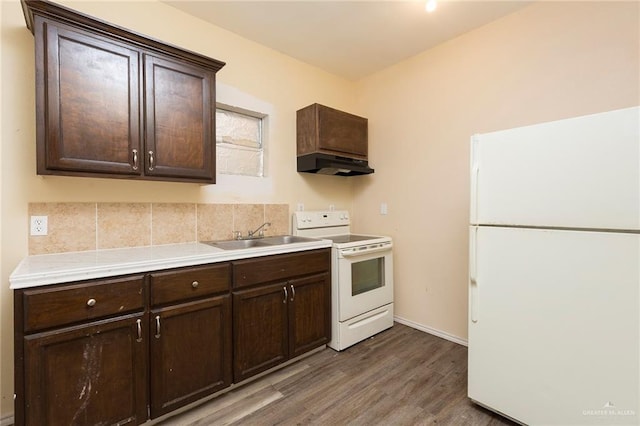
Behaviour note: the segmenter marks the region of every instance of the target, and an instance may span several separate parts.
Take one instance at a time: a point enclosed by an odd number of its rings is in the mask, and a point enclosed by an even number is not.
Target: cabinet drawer
[[[121,314],[137,310],[142,310],[144,306],[144,281],[143,276],[130,277],[132,278],[94,281],[87,283],[67,285],[29,290],[23,292],[25,327],[25,332],[29,332],[77,322],[96,319],[110,315]]]
[[[231,275],[231,269],[230,264],[226,263],[218,265],[192,268],[163,272],[159,272],[150,274],[151,280],[151,305],[154,306],[211,295],[217,293],[228,291],[230,287]]]
[[[269,256],[260,258],[235,261],[233,263],[234,288],[244,287],[279,280],[285,280],[289,278],[321,272],[330,271],[331,264],[330,253],[330,249],[321,249],[312,251],[280,255]]]

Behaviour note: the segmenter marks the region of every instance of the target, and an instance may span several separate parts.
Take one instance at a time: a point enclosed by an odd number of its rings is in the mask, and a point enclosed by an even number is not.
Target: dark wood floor
[[[197,426],[204,425],[426,425],[430,424],[449,425],[516,425],[510,421],[471,403],[466,396],[467,378],[467,348],[397,323],[392,328],[341,352],[325,349],[256,381],[234,389],[205,404],[164,421],[162,425]]]

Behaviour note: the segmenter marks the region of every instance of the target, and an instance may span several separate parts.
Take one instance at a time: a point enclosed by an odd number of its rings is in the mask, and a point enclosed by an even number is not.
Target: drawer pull
[[[86,302],[87,306],[91,307],[95,306],[96,302],[96,300],[92,298],[91,298]]]
[[[155,338],[159,339],[161,337],[160,332],[160,316],[156,316],[155,318],[156,324],[156,331]]]
[[[283,303],[285,303],[286,305],[288,295],[287,290],[285,285],[283,288],[284,292],[284,296]]]
[[[136,323],[137,329],[137,337],[136,342],[142,342],[142,334],[141,319],[137,319]]]
[[[197,281],[193,281],[191,285],[195,290],[199,285],[199,282]]]

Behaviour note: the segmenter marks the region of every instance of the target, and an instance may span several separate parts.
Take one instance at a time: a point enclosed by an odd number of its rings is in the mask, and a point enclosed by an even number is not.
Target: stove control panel
[[[300,229],[323,228],[341,226],[346,226],[350,225],[350,219],[348,211],[334,210],[336,211],[302,211],[294,212],[293,217],[293,228]]]

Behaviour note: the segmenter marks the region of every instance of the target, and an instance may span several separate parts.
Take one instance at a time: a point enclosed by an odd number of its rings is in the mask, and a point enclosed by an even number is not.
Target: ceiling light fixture
[[[432,12],[436,9],[437,5],[437,0],[429,0],[426,2],[425,9],[428,13]]]

